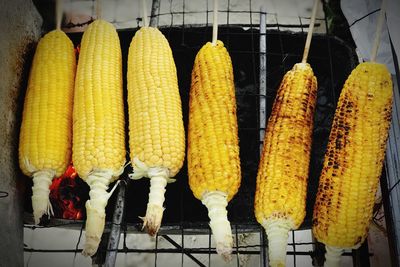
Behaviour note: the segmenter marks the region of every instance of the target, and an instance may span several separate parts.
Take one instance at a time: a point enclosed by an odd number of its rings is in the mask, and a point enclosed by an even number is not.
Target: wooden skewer
[[[96,17],[97,19],[101,19],[102,15],[102,13],[101,0],[96,0]]]
[[[56,0],[56,28],[57,30],[61,30],[62,15],[63,13],[62,0]]]
[[[375,62],[380,42],[382,29],[383,24],[385,16],[386,8],[386,0],[382,0],[379,16],[376,29],[374,41],[373,46],[371,52],[370,60],[371,62]]]
[[[148,25],[148,20],[146,6],[146,0],[142,0],[141,2],[142,8],[143,23],[142,27],[147,27]]]
[[[157,23],[158,19],[157,12],[159,11],[160,5],[160,0],[153,0],[152,3],[151,11],[150,16],[149,26],[151,27],[155,27]]]
[[[316,16],[318,4],[319,0],[314,0],[314,3],[312,12],[311,19],[308,30],[307,37],[303,54],[302,63],[306,63],[307,61],[308,56],[311,42],[313,32]]]
[[[212,45],[216,45],[218,38],[218,0],[214,0],[213,13],[213,26],[212,41]]]

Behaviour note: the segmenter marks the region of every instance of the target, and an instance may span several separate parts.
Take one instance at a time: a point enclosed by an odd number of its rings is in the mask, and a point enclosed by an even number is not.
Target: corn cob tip
[[[140,217],[143,221],[143,228],[146,228],[149,235],[154,236],[156,235],[161,225],[164,209],[163,204],[165,200],[165,195],[166,187],[169,178],[167,169],[163,168],[150,168],[153,169],[148,172],[148,176],[150,179],[150,187],[149,198],[145,217]]]
[[[45,214],[49,215],[53,215],[53,210],[49,198],[50,190],[49,188],[56,173],[54,170],[42,170],[36,172],[33,174],[32,201],[32,205],[34,217],[35,224],[39,224],[41,217]]]
[[[162,206],[156,205],[148,204],[145,217],[139,217],[143,222],[142,231],[145,227],[150,236],[155,237],[158,232],[159,228],[160,228],[163,215],[164,208]]]
[[[231,256],[232,250],[232,245],[233,241],[229,241],[233,238],[229,238],[227,237],[225,241],[217,243],[216,248],[218,254],[222,256],[223,260],[226,262],[230,262],[232,258],[232,254]]]
[[[167,183],[174,182],[175,179],[170,178],[170,172],[168,168],[162,167],[149,167],[136,156],[133,160],[133,166],[134,172],[128,176],[135,180],[144,177],[148,177],[150,180],[150,187],[149,198],[145,217],[139,217],[143,222],[142,229],[146,228],[149,235],[154,236],[156,235],[161,225],[164,209],[163,204],[165,200],[165,196],[166,187]]]
[[[324,267],[338,267],[340,266],[340,262],[341,254],[343,253],[343,249],[335,247],[329,246],[325,246],[326,250],[325,256],[325,260]]]
[[[213,191],[204,194],[202,198],[202,203],[207,207],[208,211],[208,215],[210,219],[210,227],[212,231],[216,245],[217,253],[223,257],[225,261],[230,261],[231,257],[233,242],[231,227],[230,222],[228,221],[226,208],[228,203],[227,196],[226,192],[217,191]]]
[[[105,209],[107,205],[108,200],[113,193],[119,183],[119,182],[116,183],[111,191],[107,193],[108,186],[110,182],[113,172],[110,170],[98,170],[92,172],[88,177],[86,181],[90,188],[89,194],[90,198],[85,204],[87,217],[86,224],[86,231],[85,235],[86,239],[85,245],[82,254],[85,256],[91,256],[95,254],[97,250],[104,230],[105,222]]]
[[[87,218],[86,223],[86,233],[85,235],[86,239],[84,247],[82,253],[85,257],[89,256],[93,256],[96,252],[98,248],[104,228],[105,224],[105,208],[96,208],[92,206],[93,200],[88,200],[85,205],[86,209]]]
[[[290,230],[294,228],[294,223],[290,220],[283,218],[274,218],[266,220],[262,224],[266,232],[268,239],[269,264],[272,267],[280,267],[286,266],[286,255],[288,235]]]

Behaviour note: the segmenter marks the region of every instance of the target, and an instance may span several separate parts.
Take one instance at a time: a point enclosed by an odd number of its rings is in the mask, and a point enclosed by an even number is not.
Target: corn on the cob
[[[190,93],[188,138],[188,163],[189,183],[195,197],[200,200],[207,207],[210,220],[210,224],[216,243],[217,252],[227,258],[230,257],[233,242],[230,224],[228,220],[226,207],[228,203],[238,191],[241,181],[241,174],[239,154],[237,116],[236,118],[236,105],[234,81],[232,65],[229,54],[221,41],[217,41],[216,46],[209,42],[202,47],[196,56],[193,68]]]
[[[88,26],[82,37],[81,47],[77,70],[74,100],[73,118],[74,122],[73,129],[73,162],[78,174],[90,187],[90,199],[86,203],[87,220],[86,225],[86,242],[83,253],[85,255],[92,255],[96,252],[104,229],[105,219],[105,208],[112,191],[107,194],[108,185],[119,177],[123,171],[126,157],[125,144],[122,75],[122,62],[119,38],[113,25],[103,20],[97,20]]]
[[[183,165],[185,150],[185,136],[182,115],[181,102],[178,85],[176,69],[171,49],[167,40],[158,29],[151,27],[143,27],[136,32],[131,42],[128,57],[127,87],[128,91],[129,123],[129,138],[130,154],[134,172],[130,177],[136,179],[148,176],[151,184],[146,214],[143,219],[144,223],[143,227],[147,227],[149,234],[154,236],[160,227],[164,209],[163,206],[166,183],[174,181],[171,177],[175,176]]]
[[[51,213],[51,205],[49,201],[49,187],[54,177],[63,175],[71,159],[72,113],[72,103],[76,62],[73,44],[63,31],[55,30],[45,35],[40,41],[35,53],[29,78],[27,91],[25,99],[19,144],[19,164],[24,174],[33,176],[32,203],[35,223],[38,224],[42,215]]]
[[[345,83],[338,102],[326,152],[323,168],[320,179],[316,202],[314,207],[313,232],[317,240],[327,245],[327,264],[334,267],[339,261],[342,248],[356,248],[362,244],[367,235],[376,193],[384,158],[386,142],[390,125],[392,100],[392,87],[391,76],[385,65],[367,62],[359,64],[352,72]]]
[[[305,214],[305,207],[313,126],[313,120],[316,101],[317,81],[309,64],[305,63],[298,63],[289,71],[285,75],[281,83],[276,96],[266,130],[262,154],[259,166],[257,178],[255,200],[255,213],[257,220],[265,229],[268,236],[270,266],[285,266],[288,233],[290,229],[297,229],[303,221]]]

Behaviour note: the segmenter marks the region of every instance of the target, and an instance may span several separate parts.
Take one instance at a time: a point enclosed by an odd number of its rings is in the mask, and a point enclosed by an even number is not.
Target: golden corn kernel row
[[[208,42],[200,50],[196,56],[192,71],[189,106],[188,147],[188,163],[189,185],[195,197],[202,201],[208,211],[209,223],[216,246],[216,252],[226,260],[230,260],[233,244],[232,232],[226,208],[229,202],[238,191],[241,181],[241,172],[239,154],[238,133],[234,79],[231,59],[223,43],[219,40],[214,44]]]
[[[134,168],[138,168],[134,159],[138,159],[149,167],[164,167],[170,171],[170,177],[174,177],[183,165],[185,153],[185,136],[182,115],[181,101],[179,93],[176,69],[171,49],[168,42],[164,36],[157,28],[149,27],[143,27],[134,34],[129,50],[127,80],[129,116],[129,138],[130,154]]]
[[[72,43],[65,33],[59,30],[55,30],[46,34],[39,42],[33,60],[28,82],[28,86],[25,98],[19,145],[19,164],[23,173],[33,178],[32,197],[32,206],[35,223],[38,224],[43,214],[52,214],[52,208],[49,200],[50,186],[54,177],[63,174],[71,160],[73,90],[76,64],[74,48]]]
[[[313,119],[316,102],[317,82],[310,65],[306,63],[297,63],[290,72],[289,70],[285,75],[276,96],[266,130],[262,154],[258,170],[255,199],[255,214],[258,222],[262,224],[266,219],[287,219],[293,222],[295,228],[299,227],[304,218],[310,155],[312,141]]]
[[[316,202],[314,207],[313,232],[317,240],[330,246],[344,248],[353,248],[361,245],[367,235],[370,222],[377,188],[382,169],[388,132],[390,126],[392,99],[392,87],[391,76],[385,65],[369,62],[360,64],[352,72],[345,84],[340,96],[334,119],[320,179]]]
[[[122,77],[122,59],[119,38],[113,25],[103,20],[96,20],[87,28],[82,38],[79,60],[76,77],[73,115],[74,119],[73,132],[73,162],[79,176],[85,180],[94,169],[112,170],[116,177],[120,174],[126,158],[125,143],[125,138]]]
[[[227,192],[228,201],[237,193],[241,180],[241,173],[239,156],[238,133],[234,80],[231,59],[223,43],[219,40],[215,46],[210,43],[205,44],[200,50],[196,56],[192,72],[189,109],[188,144],[188,162],[189,184],[196,198],[201,200],[204,193],[215,191]]]
[[[73,162],[78,174],[90,187],[89,195],[90,199],[85,203],[87,217],[85,229],[86,240],[82,254],[86,256],[91,256],[95,254],[98,248],[105,225],[105,210],[108,200],[116,186],[108,193],[107,191],[109,184],[123,172],[126,157],[125,144],[125,125],[123,101],[122,72],[122,60],[120,44],[118,35],[113,25],[103,20],[97,20],[90,24],[83,34],[75,84],[74,106],[73,115],[74,120],[73,129]]]
[[[26,175],[31,176],[35,172],[41,170],[54,170],[57,177],[63,174],[71,160],[71,149],[73,92],[76,62],[73,44],[64,32],[58,30],[54,30],[45,35],[38,44],[31,67],[26,95],[24,105],[19,144],[19,163],[22,170]]]

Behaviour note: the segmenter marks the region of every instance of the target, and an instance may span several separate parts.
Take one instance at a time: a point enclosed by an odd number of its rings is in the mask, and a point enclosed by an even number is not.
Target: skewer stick
[[[146,0],[142,0],[141,3],[142,7],[143,19],[143,23],[142,27],[147,27],[148,25],[148,20],[146,6]]]
[[[101,0],[96,0],[96,17],[97,19],[101,19],[102,13]]]
[[[385,16],[386,8],[386,0],[382,0],[379,17],[378,20],[375,35],[375,37],[372,50],[371,51],[370,61],[373,62],[375,62],[380,42],[382,29],[383,24]]]
[[[152,3],[150,18],[149,25],[151,27],[155,27],[158,20],[157,12],[159,12],[160,4],[160,0],[153,0]]]
[[[57,30],[61,30],[61,24],[63,11],[62,0],[56,0],[56,13],[55,11],[56,17],[56,28]]]
[[[213,13],[213,26],[212,41],[212,45],[216,45],[218,38],[218,0],[214,0]]]
[[[312,12],[311,19],[308,30],[307,37],[304,50],[302,61],[302,63],[306,63],[307,61],[308,56],[311,42],[313,32],[315,21],[317,10],[319,0],[314,0],[314,3]]]

